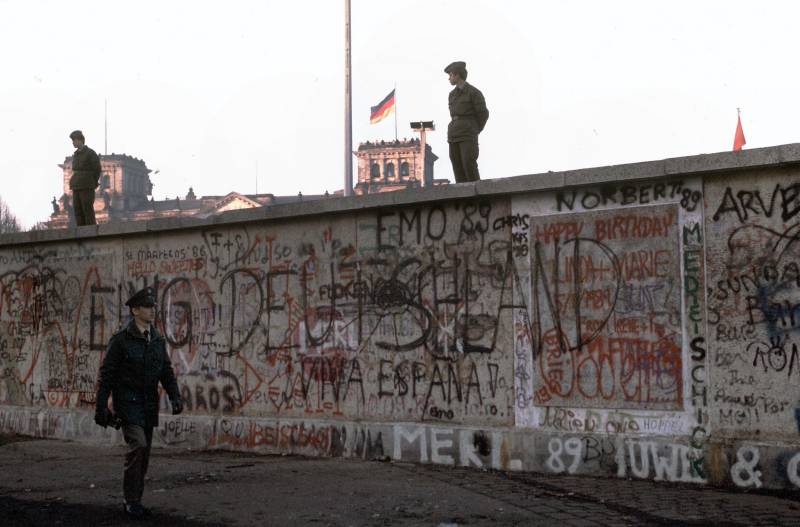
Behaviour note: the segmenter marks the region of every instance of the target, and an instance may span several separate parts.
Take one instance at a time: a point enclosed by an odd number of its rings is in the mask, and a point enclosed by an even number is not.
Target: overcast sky
[[[368,111],[397,86],[398,136],[412,137],[409,120],[434,120],[438,128],[428,138],[439,158],[434,175],[453,179],[446,144],[448,82],[442,68],[453,60],[466,60],[470,82],[483,91],[491,115],[482,136],[479,164],[483,179],[731,150],[739,106],[749,149],[799,141],[800,105],[797,59],[800,3],[788,1],[673,1],[352,0],[353,142],[394,138],[394,117],[370,126]],[[108,100],[108,151],[143,158],[151,170],[155,199],[184,197],[191,185],[198,196],[229,193],[269,192],[278,195],[321,193],[343,188],[344,36],[344,0],[242,1],[72,1],[0,0],[0,195],[27,227],[49,217],[52,197],[63,194],[60,164],[73,150],[67,135],[74,129],[84,130],[88,144],[102,155],[104,100]]]

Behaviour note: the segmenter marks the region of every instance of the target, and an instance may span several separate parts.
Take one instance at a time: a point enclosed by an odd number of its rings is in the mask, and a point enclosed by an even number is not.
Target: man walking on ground
[[[451,121],[448,126],[447,138],[449,145],[449,154],[452,165],[456,183],[479,181],[480,177],[477,162],[479,154],[478,135],[484,128],[489,116],[483,94],[476,88],[466,82],[467,72],[465,62],[458,61],[450,64],[443,71],[449,75],[449,83],[456,87],[449,93],[449,110],[451,117]]]
[[[100,370],[96,403],[95,423],[104,427],[114,424],[121,424],[124,439],[128,447],[125,457],[123,482],[124,510],[129,516],[138,517],[149,515],[149,510],[142,506],[141,502],[152,442],[153,428],[158,426],[159,401],[158,396],[158,382],[163,386],[170,399],[173,415],[181,414],[183,407],[174,373],[165,345],[165,340],[153,324],[155,317],[155,294],[152,288],[145,288],[132,296],[125,304],[130,308],[132,319],[129,324],[111,337],[106,355]],[[108,397],[113,394],[114,415],[108,408]]]
[[[73,196],[73,207],[77,225],[79,226],[96,224],[94,209],[95,190],[99,185],[101,170],[100,160],[95,151],[85,145],[85,138],[81,130],[75,130],[69,136],[76,150],[72,159],[72,175],[69,181]]]

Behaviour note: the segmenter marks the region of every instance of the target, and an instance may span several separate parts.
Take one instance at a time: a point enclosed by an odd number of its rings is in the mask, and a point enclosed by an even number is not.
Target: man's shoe
[[[151,511],[140,504],[142,503],[124,503],[124,510],[127,515],[134,518],[144,518],[151,515]]]

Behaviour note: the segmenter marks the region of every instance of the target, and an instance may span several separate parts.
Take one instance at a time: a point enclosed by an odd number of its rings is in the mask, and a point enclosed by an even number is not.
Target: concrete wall
[[[128,319],[123,300],[140,287],[153,286],[158,290],[159,317],[188,410],[180,417],[164,415],[156,439],[166,445],[364,457],[574,474],[593,474],[724,485],[797,489],[800,485],[800,360],[795,337],[800,323],[800,248],[796,217],[800,211],[800,144],[774,148],[487,181],[478,184],[319,201],[228,213],[212,220],[167,220],[5,236],[0,241],[0,430],[90,441],[120,441],[119,433],[98,428],[92,422],[97,373],[109,337]]]

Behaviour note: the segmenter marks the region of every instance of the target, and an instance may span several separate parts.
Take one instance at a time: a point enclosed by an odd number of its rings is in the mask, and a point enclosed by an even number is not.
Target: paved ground
[[[604,526],[659,525],[800,526],[800,502],[797,494],[773,495],[716,490],[694,486],[679,486],[641,481],[512,474],[456,468],[421,466],[400,463],[168,450],[154,450],[145,499],[156,515],[146,522],[129,522],[120,511],[122,449],[93,447],[71,442],[0,437],[0,525],[5,527],[36,525],[135,525],[218,526],[253,525],[370,526],[515,525]]]

